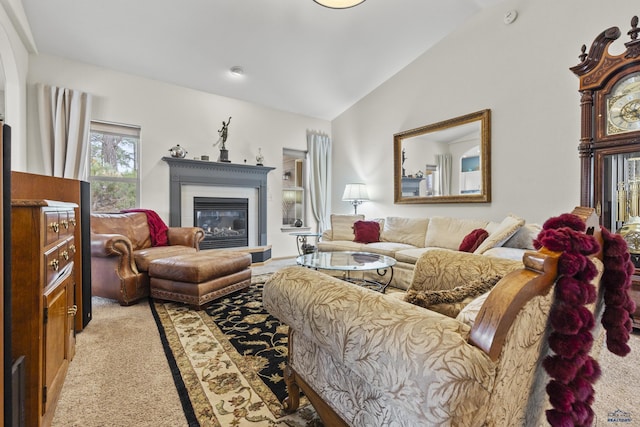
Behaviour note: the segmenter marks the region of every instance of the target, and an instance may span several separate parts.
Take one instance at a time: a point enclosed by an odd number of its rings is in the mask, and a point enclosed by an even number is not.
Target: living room
[[[264,165],[277,168],[268,177],[268,235],[275,259],[297,255],[294,238],[281,229],[282,148],[307,150],[306,133],[311,130],[330,135],[332,142],[331,213],[352,213],[353,207],[341,199],[345,183],[366,182],[370,200],[357,209],[367,217],[394,215],[410,217],[445,216],[499,220],[511,212],[535,224],[580,205],[580,166],[577,148],[580,137],[580,112],[578,80],[568,68],[578,64],[581,44],[589,45],[600,30],[617,25],[626,32],[631,17],[640,11],[632,0],[542,1],[507,0],[483,10],[363,98],[336,115],[309,115],[285,111],[37,52],[21,46],[19,31],[12,27],[4,5],[0,11],[5,32],[0,34],[0,50],[8,83],[5,90],[7,122],[13,126],[13,170],[40,174],[43,169],[40,153],[35,83],[43,83],[86,91],[94,96],[92,119],[140,126],[142,131],[141,182],[140,206],[157,211],[165,220],[169,218],[169,168],[162,159],[176,143],[187,148],[189,158],[202,155],[217,156],[216,142],[221,121],[233,116],[228,145],[231,162],[253,164],[259,148],[265,156]],[[473,112],[491,108],[492,202],[482,204],[394,204],[393,134]],[[518,10],[517,20],[508,26],[503,21],[505,11]],[[315,222],[308,208],[305,224],[315,229]]]

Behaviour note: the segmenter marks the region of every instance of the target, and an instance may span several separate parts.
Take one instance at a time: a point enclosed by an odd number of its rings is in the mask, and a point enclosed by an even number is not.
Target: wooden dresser
[[[76,251],[76,204],[41,200],[13,199],[12,205],[12,359],[25,355],[25,417],[27,426],[47,426],[51,424],[55,408],[69,364],[75,349],[75,317],[77,309],[75,302],[74,256]]]

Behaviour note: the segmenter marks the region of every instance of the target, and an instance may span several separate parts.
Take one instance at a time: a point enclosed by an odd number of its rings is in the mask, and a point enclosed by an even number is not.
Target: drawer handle
[[[73,306],[69,307],[67,313],[69,317],[75,316],[77,312],[77,305],[74,304]]]
[[[70,225],[75,227],[76,226],[76,222],[75,218],[73,218],[69,220],[69,223]]]
[[[59,263],[58,259],[54,259],[50,262],[50,266],[54,271],[58,271],[59,267]]]
[[[66,229],[70,228],[69,227],[69,222],[66,220],[62,220],[64,221],[61,221],[62,226]]]
[[[76,253],[76,249],[75,244],[74,246],[73,244],[69,246],[69,251],[70,251],[75,254]]]
[[[66,250],[65,249],[62,253],[62,256],[65,261],[68,261],[69,259],[69,252]]]
[[[57,233],[59,230],[59,224],[56,222],[52,223],[48,226],[53,230],[53,232]]]

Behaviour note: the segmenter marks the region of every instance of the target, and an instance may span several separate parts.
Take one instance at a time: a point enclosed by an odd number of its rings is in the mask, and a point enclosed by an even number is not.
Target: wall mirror
[[[473,113],[394,134],[394,203],[485,203],[491,201],[490,134],[490,109]]]

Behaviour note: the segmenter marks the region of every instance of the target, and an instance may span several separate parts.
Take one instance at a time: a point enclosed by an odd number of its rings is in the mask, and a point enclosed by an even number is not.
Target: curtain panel
[[[79,91],[41,84],[36,84],[43,162],[45,175],[82,180],[87,180],[87,170],[86,166],[91,113],[92,95]]]
[[[315,132],[307,132],[307,141],[309,161],[309,170],[310,196],[312,211],[318,225],[318,230],[320,233],[329,228],[331,193],[331,141],[329,136]]]

